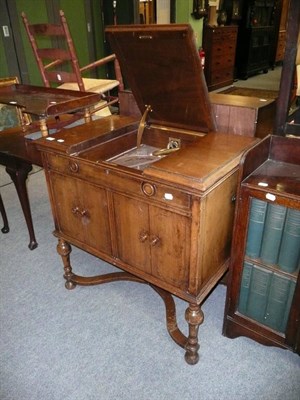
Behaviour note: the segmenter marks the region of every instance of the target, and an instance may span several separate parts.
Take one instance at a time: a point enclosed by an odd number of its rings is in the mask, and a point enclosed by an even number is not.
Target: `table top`
[[[28,85],[14,84],[13,85],[5,86],[0,88],[0,103],[16,106],[21,108],[23,112],[37,116],[40,118],[46,118],[50,116],[58,115],[71,112],[85,108],[97,103],[101,99],[101,95],[97,93],[84,92],[67,90]]]

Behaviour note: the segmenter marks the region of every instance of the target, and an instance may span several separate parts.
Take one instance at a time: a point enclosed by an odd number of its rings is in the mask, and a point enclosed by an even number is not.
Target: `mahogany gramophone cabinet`
[[[189,25],[110,26],[106,32],[113,51],[117,56],[123,73],[134,95],[142,115],[141,121],[129,116],[114,115],[59,132],[51,137],[34,141],[42,155],[55,225],[54,235],[58,238],[57,250],[62,258],[67,289],[73,289],[77,285],[94,285],[117,280],[128,280],[149,284],[164,299],[167,315],[167,329],[174,341],[185,350],[185,359],[190,364],[198,363],[198,329],[203,320],[201,304],[227,271],[230,252],[238,167],[242,153],[258,141],[254,138],[216,132],[216,126],[192,30]],[[70,261],[71,244],[120,268],[123,272],[89,277],[77,276]],[[189,329],[187,337],[177,327],[175,305],[172,294],[188,302],[185,316]]]

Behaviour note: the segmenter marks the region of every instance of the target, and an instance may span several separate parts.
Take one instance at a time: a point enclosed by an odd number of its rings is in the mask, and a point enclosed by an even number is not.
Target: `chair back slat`
[[[29,29],[31,34],[33,35],[46,36],[64,36],[65,34],[63,27],[60,25],[51,24],[47,24],[43,23],[45,24],[37,24],[29,25]]]
[[[45,48],[41,49],[37,49],[37,53],[40,58],[46,60],[61,60],[70,61],[72,58],[70,52],[67,50],[60,49],[56,48]]]
[[[46,75],[48,81],[51,82],[59,84],[75,82],[77,82],[76,77],[76,75],[72,72],[56,70],[52,70],[50,71],[45,71],[45,75]],[[83,85],[82,90],[80,87],[78,82],[78,89],[82,91],[85,91]]]

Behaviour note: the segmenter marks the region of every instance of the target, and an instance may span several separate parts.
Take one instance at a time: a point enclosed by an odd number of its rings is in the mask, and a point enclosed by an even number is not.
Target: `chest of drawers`
[[[203,48],[205,52],[205,74],[207,85],[209,90],[213,90],[232,84],[234,77],[234,69],[238,26],[227,26],[213,27],[206,25],[203,30]]]

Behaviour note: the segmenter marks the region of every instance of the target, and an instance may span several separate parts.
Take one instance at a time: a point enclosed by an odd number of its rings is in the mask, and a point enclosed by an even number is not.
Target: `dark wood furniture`
[[[228,337],[233,338],[242,335],[247,336],[266,345],[274,345],[290,349],[300,354],[300,325],[299,321],[300,313],[299,303],[300,299],[299,250],[300,198],[300,143],[298,139],[292,138],[283,138],[279,136],[269,136],[245,154],[240,165],[239,179],[241,183],[238,192],[238,198],[233,237],[228,288],[224,321],[223,334]],[[278,205],[282,207],[273,218],[271,224],[266,216],[264,220],[264,211],[256,209],[254,214],[254,199],[262,201],[262,206]],[[280,219],[288,210],[299,210],[298,215],[288,231],[288,217]],[[288,250],[283,247],[285,232],[291,232],[292,237],[298,238]],[[280,260],[280,253],[290,260],[295,254],[295,264],[288,268]],[[261,236],[259,232],[263,232],[262,239],[253,245],[254,238]],[[256,268],[256,275],[260,279],[253,277]],[[256,227],[263,227],[263,231]]]
[[[25,85],[14,84],[10,86],[0,87],[0,103],[9,104],[19,107],[25,112],[37,119],[37,125],[33,124],[28,126],[12,128],[1,132],[0,139],[0,164],[5,166],[7,171],[15,185],[22,208],[29,232],[30,241],[28,247],[32,250],[37,247],[37,242],[35,237],[26,185],[26,181],[29,173],[32,169],[32,164],[42,165],[40,155],[33,148],[29,146],[30,140],[26,140],[27,135],[40,129],[43,136],[48,136],[47,120],[54,129],[60,126],[60,122],[54,119],[55,116],[74,111],[77,112],[82,108],[86,108],[85,117],[86,121],[90,119],[88,108],[99,100],[99,94],[85,93]],[[65,123],[68,119],[60,121]]]
[[[3,233],[8,233],[9,231],[9,226],[7,217],[5,209],[2,198],[1,193],[0,196],[0,213],[2,217],[3,221],[3,228],[2,226],[1,230]]]
[[[20,108],[22,112],[29,114],[39,121],[36,129],[40,129],[42,136],[48,136],[47,120],[52,119],[60,115],[65,114],[77,113],[80,118],[84,118],[87,123],[91,118],[90,111],[90,107],[98,102],[101,97],[98,93],[78,92],[71,90],[56,89],[29,85],[14,84],[14,85],[0,87],[0,103],[4,104],[13,105]],[[61,126],[58,119],[55,122],[55,127]],[[60,123],[63,125],[70,123],[70,119]],[[80,111],[84,109],[84,114]]]
[[[273,16],[274,10],[275,0],[263,1],[255,0],[241,1],[241,18],[238,23],[238,33],[236,55],[236,60],[235,64],[237,77],[242,79],[246,79],[250,76],[262,71],[266,73],[270,67],[274,40],[275,36],[275,28]]]
[[[255,90],[253,90],[253,97],[218,93],[210,93],[209,97],[212,104],[213,111],[216,118],[218,130],[225,133],[227,132],[245,136],[253,136],[262,138],[273,132],[276,109],[276,100],[259,97],[255,97]]]
[[[16,188],[27,226],[29,234],[29,249],[32,250],[36,248],[38,244],[35,236],[29,200],[27,190],[26,183],[29,172],[32,170],[32,164],[42,165],[41,158],[39,154],[32,151],[27,147],[26,142],[25,135],[31,131],[23,131],[23,128],[18,127],[1,132],[0,139],[0,164],[5,166],[6,171],[11,178]]]
[[[217,27],[213,26],[205,25],[203,29],[203,48],[205,52],[205,68],[204,68],[207,85],[209,90],[214,90],[232,84],[234,77],[234,69],[236,49],[237,35],[238,30],[237,26],[221,26]]]
[[[276,100],[259,97],[255,94],[255,90],[253,90],[253,97],[247,96],[241,96],[226,94],[210,92],[209,97],[214,115],[216,119],[217,130],[223,133],[227,133],[245,136],[249,136],[262,138],[273,132],[273,128],[276,109]],[[141,117],[141,113],[134,98],[133,93],[129,90],[119,91],[120,107],[120,115],[130,115],[139,118]]]
[[[58,253],[62,257],[67,290],[79,285],[94,285],[117,280],[129,280],[150,284],[165,301],[167,316],[167,329],[174,341],[186,350],[185,359],[190,364],[198,363],[198,329],[203,320],[201,304],[227,270],[234,210],[234,202],[237,178],[237,166],[242,153],[257,141],[253,138],[215,133],[215,125],[199,57],[194,44],[193,33],[189,25],[177,25],[131,26],[114,27],[107,29],[107,34],[143,115],[140,124],[134,117],[114,116],[58,133],[51,143],[45,137],[35,141],[35,145],[42,154],[55,225],[55,235],[58,239]],[[91,277],[78,276],[74,271],[70,260],[71,244],[113,264],[125,272]],[[172,294],[189,302],[185,316],[189,329],[187,337],[177,327],[175,306]]]

